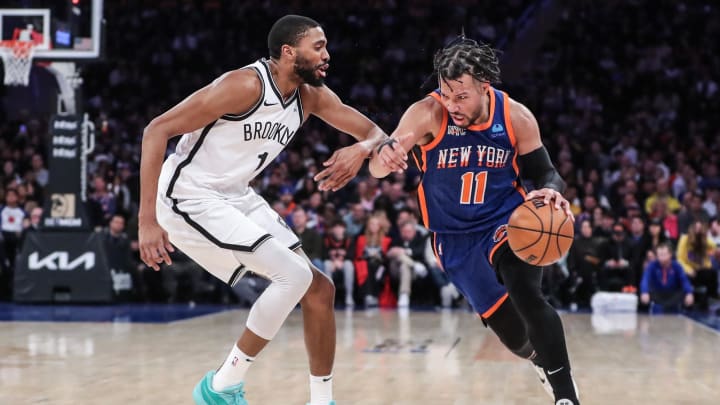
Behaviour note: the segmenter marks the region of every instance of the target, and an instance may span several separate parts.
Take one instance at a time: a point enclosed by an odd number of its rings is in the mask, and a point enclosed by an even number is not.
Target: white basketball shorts
[[[156,205],[158,223],[168,234],[171,243],[212,274],[230,285],[234,285],[242,276],[246,270],[234,255],[232,251],[253,252],[264,242],[273,237],[292,250],[301,246],[299,239],[277,212],[273,210],[265,200],[249,188],[247,193],[241,197],[227,200],[211,199],[172,200],[159,193]]]

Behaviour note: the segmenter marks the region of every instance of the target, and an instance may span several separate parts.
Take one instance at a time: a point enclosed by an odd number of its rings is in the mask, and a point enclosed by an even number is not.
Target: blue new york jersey
[[[443,108],[443,121],[440,129],[431,143],[420,147],[420,156],[415,156],[424,173],[418,193],[424,223],[431,231],[439,233],[461,233],[491,231],[499,219],[505,217],[524,201],[524,191],[519,184],[515,136],[510,121],[508,96],[503,92],[490,88],[490,119],[484,124],[461,128],[455,125],[447,110]],[[439,90],[429,94],[440,102]]]

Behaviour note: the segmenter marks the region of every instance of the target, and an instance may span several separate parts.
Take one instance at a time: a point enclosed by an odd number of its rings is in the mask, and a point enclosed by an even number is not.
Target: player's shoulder
[[[443,121],[446,109],[440,101],[429,95],[415,102],[408,108],[407,112],[412,118],[417,120],[432,128],[432,132],[435,133]]]
[[[301,84],[298,89],[304,110],[309,113],[315,113],[329,106],[341,104],[340,98],[326,85],[314,86],[307,84]]]
[[[335,93],[326,85],[316,86],[311,85],[304,83],[299,86],[299,92],[301,97],[303,98],[303,102],[311,101],[314,102],[322,102],[324,98],[336,97]]]
[[[537,127],[537,122],[535,116],[529,108],[520,102],[506,95],[508,101],[509,115],[512,125],[516,131],[529,128]]]
[[[423,98],[417,101],[410,106],[410,108],[420,113],[424,113],[443,116],[442,115],[445,108],[439,100],[429,95],[428,95]]]
[[[222,74],[213,81],[213,85],[216,86],[243,92],[242,94],[260,94],[263,84],[262,79],[254,69],[246,67],[229,71]]]
[[[507,97],[510,116],[513,121],[516,119],[521,120],[534,119],[534,115],[528,107],[506,94],[505,97]]]

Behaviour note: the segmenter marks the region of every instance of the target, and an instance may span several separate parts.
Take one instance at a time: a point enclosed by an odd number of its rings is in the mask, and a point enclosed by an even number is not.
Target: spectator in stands
[[[105,251],[113,281],[113,289],[117,300],[122,301],[127,301],[136,300],[144,295],[139,275],[136,271],[136,264],[132,262],[132,257],[130,241],[125,231],[125,218],[118,214],[114,214],[111,218],[107,227],[102,232],[102,237]]]
[[[640,216],[632,216],[630,220],[628,240],[630,241],[631,247],[631,266],[637,279],[633,280],[633,285],[637,285],[642,274],[642,269],[646,266],[644,266],[648,251],[651,249],[649,233],[646,228],[645,220]]]
[[[0,210],[0,228],[4,242],[5,256],[6,260],[10,263],[10,267],[14,269],[15,259],[20,247],[20,242],[23,229],[23,221],[26,217],[26,213],[18,204],[18,192],[11,188],[6,190],[5,195],[5,204]]]
[[[635,275],[631,265],[632,246],[627,236],[625,229],[621,222],[616,222],[612,228],[612,236],[604,245],[603,252],[601,257],[603,261],[603,268],[598,278],[600,289],[604,291],[614,291],[629,290],[635,279]]]
[[[20,250],[26,238],[28,233],[31,233],[39,231],[42,225],[41,223],[42,221],[43,209],[40,207],[34,207],[30,212],[29,218],[26,218],[23,224],[23,232],[22,230]]]
[[[590,299],[597,288],[597,280],[598,276],[602,270],[602,256],[603,240],[593,235],[592,222],[588,219],[583,219],[580,225],[580,232],[576,237],[569,252],[567,260],[568,269],[570,274],[568,279],[570,298],[571,302],[575,302],[582,307],[589,307]]]
[[[94,191],[91,196],[89,205],[90,209],[91,223],[95,227],[107,225],[116,211],[116,197],[107,189],[107,183],[103,177],[97,174],[93,179],[93,187]]]
[[[302,245],[303,250],[311,261],[318,269],[323,270],[323,242],[321,234],[314,229],[309,227],[308,222],[308,217],[305,210],[301,207],[296,207],[292,214],[292,229],[298,236]]]
[[[378,297],[384,284],[387,264],[387,253],[391,243],[391,238],[387,236],[388,222],[384,214],[372,214],[367,220],[364,233],[357,236],[353,247],[355,271],[358,285],[366,307],[378,306]]]
[[[687,277],[682,265],[672,258],[672,250],[671,246],[665,243],[661,243],[655,250],[655,255],[657,259],[650,262],[645,269],[640,286],[641,302],[646,305],[652,303],[660,306],[663,311],[678,310],[682,304],[686,307],[692,307],[694,300],[693,291],[693,287]]]
[[[615,218],[610,210],[603,207],[602,208],[598,207],[601,213],[598,221],[597,214],[594,218],[595,227],[593,231],[593,235],[599,237],[606,239],[610,239],[613,234],[613,227],[616,222]]]
[[[701,221],[696,221],[691,224],[686,235],[682,235],[678,243],[676,255],[678,261],[683,267],[686,273],[695,287],[698,288],[698,293],[702,298],[706,295],[712,297],[717,297],[718,285],[718,276],[712,261],[716,251],[716,246],[714,242],[708,238],[708,234],[707,225]],[[705,306],[706,302],[702,299],[701,306]]]
[[[679,231],[677,217],[678,216],[668,210],[666,201],[658,200],[653,205],[653,212],[650,217],[661,221],[668,237],[673,243],[677,242],[679,235]]]
[[[407,308],[410,304],[410,297],[413,278],[418,277],[423,278],[428,276],[428,269],[429,265],[425,260],[425,251],[428,241],[428,237],[419,233],[416,228],[416,223],[410,220],[407,220],[399,225],[399,237],[393,240],[387,254],[389,262],[390,275],[394,282],[398,284],[398,306],[402,308]]]
[[[678,216],[678,228],[682,234],[686,234],[692,223],[699,221],[708,224],[709,222],[710,216],[703,207],[704,195],[698,190],[691,192],[687,192],[683,199],[683,204]]]
[[[663,201],[668,212],[675,213],[680,209],[681,205],[677,199],[670,194],[668,180],[667,178],[661,178],[656,180],[656,184],[655,193],[654,193],[648,197],[645,203],[645,209],[648,214],[652,216],[657,215],[657,202]]]
[[[344,286],[345,300],[344,300],[346,307],[351,307],[355,305],[353,294],[354,294],[355,274],[354,265],[349,256],[349,251],[351,243],[351,239],[346,235],[346,227],[344,222],[338,220],[333,223],[326,234],[323,240],[324,264],[323,268],[324,272],[332,277],[335,284]]]
[[[344,221],[347,227],[347,234],[349,238],[354,238],[363,231],[363,229],[367,220],[367,212],[364,207],[362,203],[356,202],[350,204],[350,209],[348,213],[343,217],[343,221]]]
[[[39,153],[35,153],[32,157],[31,163],[32,171],[33,172],[35,181],[43,188],[47,186],[49,179],[49,172],[45,167],[44,162],[42,157]]]

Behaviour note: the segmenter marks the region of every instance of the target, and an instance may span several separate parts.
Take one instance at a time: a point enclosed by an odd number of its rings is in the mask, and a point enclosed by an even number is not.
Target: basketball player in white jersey
[[[332,405],[332,369],[335,350],[334,287],[331,281],[314,267],[301,249],[298,238],[275,212],[248,185],[292,140],[301,124],[312,114],[338,129],[354,136],[360,142],[335,152],[320,175],[325,189],[339,189],[356,174],[364,159],[388,136],[361,113],[343,103],[323,82],[330,59],[323,30],[317,22],[302,16],[289,15],[277,20],[268,36],[270,57],[224,74],[152,121],[145,130],[142,144],[139,234],[141,259],[157,271],[161,263],[171,264],[168,254],[176,246],[215,276],[232,285],[249,269],[271,280],[271,284],[251,308],[244,331],[225,361],[217,371],[211,371],[194,387],[193,396],[197,404],[246,404],[243,390],[245,373],[257,355],[275,335],[292,309],[300,302],[303,313],[306,345],[309,356],[311,405]],[[172,155],[162,164],[168,138],[184,133]]]

